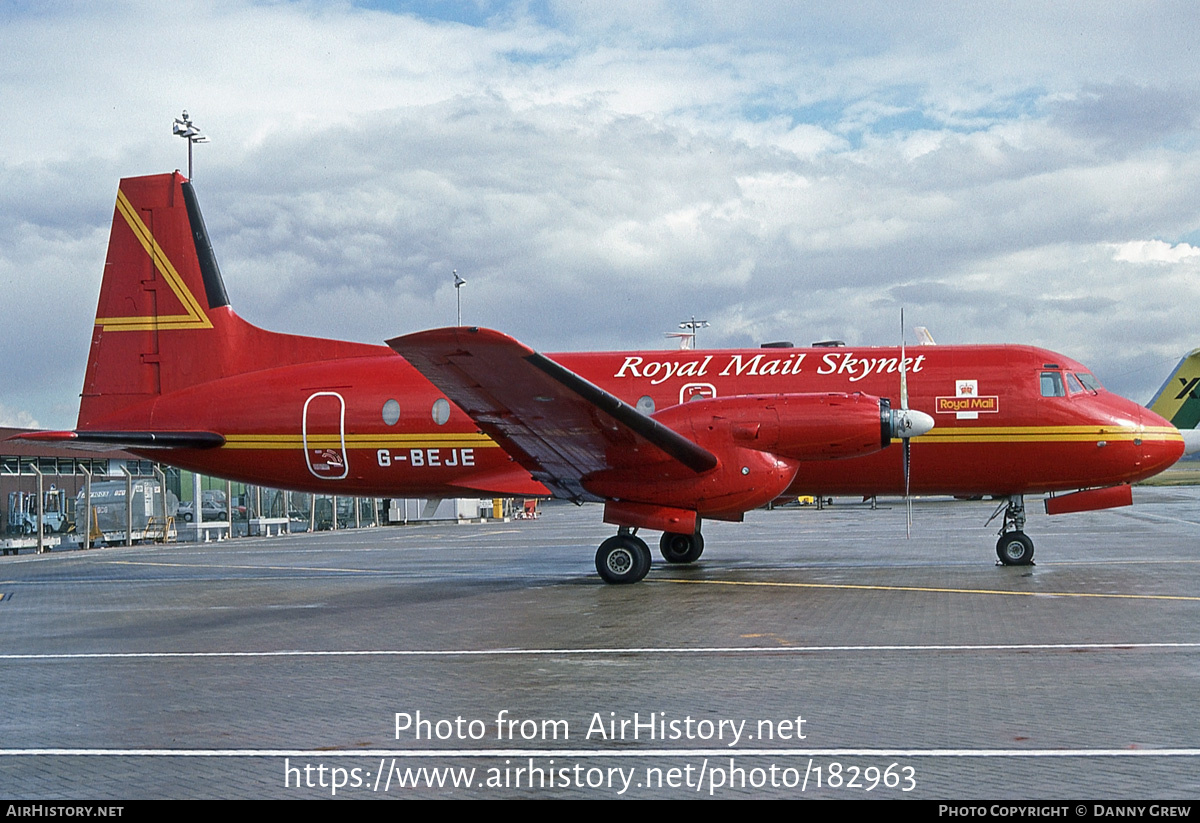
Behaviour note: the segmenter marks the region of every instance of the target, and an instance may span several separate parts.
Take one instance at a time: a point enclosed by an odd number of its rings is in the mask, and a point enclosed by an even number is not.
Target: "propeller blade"
[[[912,513],[912,503],[910,493],[910,451],[911,441],[908,437],[903,439],[903,464],[905,487],[906,521],[906,539],[911,539]]]
[[[902,342],[901,343],[900,384],[900,398],[902,410],[908,410],[908,392],[906,374],[906,363],[904,319],[904,309],[902,308],[900,317]]]
[[[906,539],[911,539],[912,513],[912,505],[910,492],[911,438],[914,434],[923,434],[933,426],[932,418],[919,412],[914,415],[909,412],[908,399],[906,352],[906,337],[904,319],[904,310],[902,306],[900,315],[901,335],[900,384],[901,413],[905,418],[908,431],[902,442],[905,505],[906,509]],[[916,414],[925,419],[921,421],[919,426],[914,426],[913,418]],[[924,430],[913,431],[918,428]],[[925,425],[927,419],[929,425]]]

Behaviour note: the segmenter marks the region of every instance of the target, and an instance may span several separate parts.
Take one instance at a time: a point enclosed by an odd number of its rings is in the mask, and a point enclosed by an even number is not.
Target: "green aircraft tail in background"
[[[1185,355],[1149,404],[1151,410],[1170,421],[1178,430],[1195,429],[1200,421],[1200,347]]]

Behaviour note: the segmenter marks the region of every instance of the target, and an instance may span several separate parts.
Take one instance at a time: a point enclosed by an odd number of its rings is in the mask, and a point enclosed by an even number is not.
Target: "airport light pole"
[[[679,324],[680,329],[688,330],[691,336],[692,349],[696,349],[696,332],[698,328],[707,328],[711,324],[706,320],[697,320],[693,315],[689,321],[684,321]]]
[[[192,180],[193,168],[193,159],[192,144],[197,143],[206,143],[210,141],[189,118],[188,112],[184,110],[181,117],[174,120],[173,129],[173,134],[185,139],[188,144],[188,180]]]
[[[457,270],[453,270],[454,287],[456,291],[457,313],[457,325],[461,327],[461,287],[467,282],[457,275]]]

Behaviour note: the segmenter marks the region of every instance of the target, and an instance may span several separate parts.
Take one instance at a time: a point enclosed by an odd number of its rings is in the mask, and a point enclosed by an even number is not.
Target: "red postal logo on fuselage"
[[[974,379],[957,379],[955,383],[956,394],[952,396],[936,396],[935,401],[935,413],[954,413],[957,419],[978,419],[979,413],[998,413],[999,401],[998,396],[980,395],[978,389],[978,381]]]
[[[940,413],[981,412],[994,413],[998,412],[998,396],[968,397],[956,397],[938,396],[936,400],[936,411]]]

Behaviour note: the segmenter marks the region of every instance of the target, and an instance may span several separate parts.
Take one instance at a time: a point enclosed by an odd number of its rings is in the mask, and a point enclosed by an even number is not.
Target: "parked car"
[[[228,510],[224,501],[218,500],[204,499],[201,512],[204,522],[228,521]],[[179,503],[177,517],[184,522],[191,522],[195,520],[194,501],[185,501]],[[246,516],[246,507],[235,505],[233,509],[233,520],[243,520]]]

